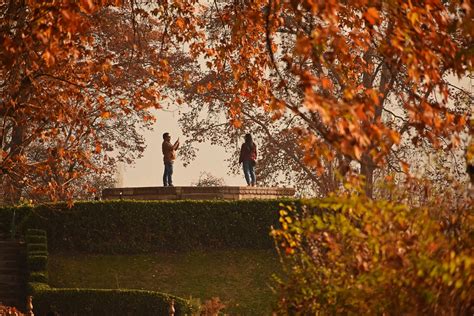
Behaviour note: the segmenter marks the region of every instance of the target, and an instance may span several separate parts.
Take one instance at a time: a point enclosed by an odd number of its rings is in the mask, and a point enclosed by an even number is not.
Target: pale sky
[[[130,187],[157,186],[162,186],[163,164],[163,157],[161,149],[162,139],[162,135],[165,131],[170,133],[173,144],[179,136],[181,144],[186,140],[181,133],[178,124],[178,113],[160,110],[154,114],[157,120],[154,125],[154,130],[145,132],[144,134],[147,146],[144,155],[141,159],[137,160],[134,166],[125,166],[123,173],[123,187]],[[218,178],[223,178],[227,186],[242,186],[246,185],[243,173],[238,176],[231,176],[227,175],[227,169],[225,160],[226,156],[224,149],[220,147],[211,145],[208,143],[201,143],[195,160],[185,168],[180,160],[179,153],[174,164],[173,183],[176,186],[190,186],[198,181],[201,172],[207,172]]]

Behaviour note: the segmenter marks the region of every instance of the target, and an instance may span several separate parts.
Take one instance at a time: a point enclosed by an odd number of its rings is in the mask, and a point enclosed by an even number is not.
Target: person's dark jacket
[[[252,144],[252,145],[245,143],[243,143],[241,147],[239,162],[240,163],[242,163],[244,161],[251,161],[255,162],[257,158],[257,149],[255,143]]]

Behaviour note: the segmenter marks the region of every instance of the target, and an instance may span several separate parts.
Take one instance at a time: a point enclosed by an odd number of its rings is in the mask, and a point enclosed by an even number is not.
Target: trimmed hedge
[[[32,236],[42,236],[46,237],[47,235],[45,230],[41,229],[27,229],[26,234]]]
[[[11,236],[17,230],[12,231],[12,225],[14,222],[16,227],[20,221],[24,216],[26,214],[30,212],[32,208],[28,206],[12,207],[6,206],[0,207],[0,233],[6,236]]]
[[[65,203],[41,205],[33,208],[17,208],[19,233],[32,228],[41,228],[47,231],[50,251],[83,251],[95,253],[138,253],[158,251],[177,251],[201,248],[245,248],[258,249],[271,248],[275,245],[269,234],[271,226],[279,227],[278,214],[280,200],[265,200],[232,201],[214,200],[212,201],[110,201],[76,202],[71,209]],[[40,237],[36,237],[29,242],[41,243]],[[13,208],[3,208],[0,212],[11,212]],[[282,200],[287,204],[295,200]]]
[[[48,283],[48,272],[42,271],[38,272],[30,272],[29,277],[29,282],[35,282],[44,283]]]
[[[29,244],[46,244],[46,238],[45,236],[35,235],[26,235],[26,242]]]
[[[47,262],[48,264],[47,242],[46,231],[37,229],[28,229],[26,233],[26,252],[27,256],[26,261],[27,261],[28,277],[28,282],[42,282],[47,283],[48,281]],[[41,243],[35,243],[40,239]]]
[[[35,252],[47,252],[47,247],[46,243],[28,243],[27,246],[27,251],[28,253]]]
[[[29,271],[32,272],[36,272],[47,271],[47,267],[48,257],[44,255],[34,255],[28,254],[27,259],[27,266]]]
[[[52,288],[48,285],[47,258],[47,243],[46,232],[28,229],[26,234],[27,246],[28,286],[29,293],[34,296],[34,309],[36,315],[45,315],[51,311],[59,312],[60,315],[163,315],[167,315],[171,300],[175,300],[176,315],[192,314],[196,312],[188,301],[178,297],[158,292],[122,289],[123,290],[93,289],[74,289]],[[42,237],[44,244],[32,244],[27,241],[37,240],[32,237]],[[39,252],[45,254],[39,256]]]
[[[48,256],[48,254],[47,250],[45,251],[33,251],[29,252],[29,255],[32,256]]]
[[[176,315],[191,315],[195,311],[192,307],[186,300],[166,294],[157,292],[138,290],[75,289],[57,288],[44,288],[34,292],[34,298],[35,314],[44,315],[49,311],[53,311],[57,312],[61,315],[133,315],[169,315],[168,309],[171,299],[175,300]]]

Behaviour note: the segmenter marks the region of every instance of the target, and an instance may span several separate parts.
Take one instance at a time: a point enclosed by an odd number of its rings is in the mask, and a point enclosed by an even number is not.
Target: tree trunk
[[[366,194],[369,198],[373,198],[373,187],[375,166],[371,158],[368,154],[364,154],[362,157],[361,162],[360,174],[364,176],[365,178],[365,182],[364,187]]]
[[[16,204],[19,200],[21,196],[22,186],[21,184],[23,171],[18,169],[16,162],[19,158],[22,152],[23,141],[24,141],[25,128],[22,126],[14,125],[12,133],[12,137],[9,145],[10,149],[12,164],[12,168],[8,172],[6,179],[4,197],[6,202],[12,204]]]

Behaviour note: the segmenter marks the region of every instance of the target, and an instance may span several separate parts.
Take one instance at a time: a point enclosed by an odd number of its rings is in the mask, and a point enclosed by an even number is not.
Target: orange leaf
[[[357,146],[354,146],[354,153],[355,157],[359,160],[361,159],[362,153],[361,149]]]
[[[105,119],[110,118],[111,114],[109,111],[105,111],[101,113],[101,118]]]
[[[321,79],[321,84],[323,88],[323,89],[327,89],[331,88],[332,84],[331,80],[326,77],[325,77]]]
[[[43,53],[42,57],[48,67],[52,66],[55,62],[55,57],[51,54],[49,50],[47,50]]]
[[[185,26],[185,22],[184,19],[180,18],[179,17],[176,21],[176,24],[180,30],[183,30]]]
[[[238,119],[233,119],[232,118],[231,123],[234,126],[232,127],[239,128],[242,126],[242,122]]]
[[[302,36],[298,38],[296,42],[295,52],[300,55],[306,55],[310,52],[311,48],[311,43],[309,38],[305,36]]]
[[[372,25],[376,24],[378,22],[380,18],[379,13],[377,9],[373,7],[369,7],[365,13],[364,13],[363,17]]]
[[[403,161],[400,162],[400,163],[404,172],[407,173],[409,172],[409,164]]]
[[[80,3],[80,8],[86,13],[92,13],[94,11],[95,7],[95,5],[93,1],[91,0],[81,0]]]
[[[398,132],[391,130],[390,132],[389,130],[389,135],[391,139],[395,144],[399,144],[400,142],[400,136]]]
[[[61,147],[57,149],[57,153],[59,157],[64,157],[65,153],[65,152],[64,148]]]

